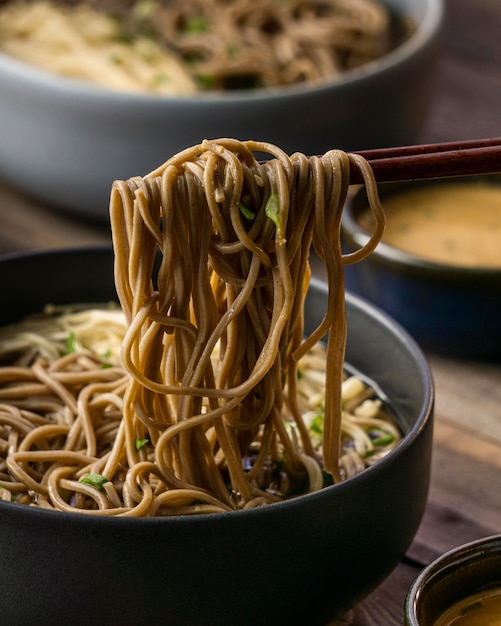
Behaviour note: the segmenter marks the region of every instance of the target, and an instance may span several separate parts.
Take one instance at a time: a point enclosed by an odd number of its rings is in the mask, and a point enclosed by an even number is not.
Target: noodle
[[[268,87],[323,80],[381,57],[399,44],[412,28],[393,19],[386,7],[376,0],[228,0],[173,0],[168,1],[122,0],[67,2],[44,0],[11,0],[0,4],[0,49],[13,57],[63,76],[92,82],[113,90],[191,95],[199,91]]]
[[[51,312],[37,324],[32,320],[0,333],[0,431],[0,481],[3,497],[44,507],[106,515],[167,515],[203,513],[249,508],[322,488],[327,477],[338,482],[370,465],[397,443],[401,435],[382,410],[382,403],[359,377],[344,374],[345,321],[343,265],[368,255],[381,237],[384,221],[371,170],[364,160],[337,150],[309,159],[300,153],[289,156],[268,143],[225,139],[208,141],[179,153],[146,177],[114,182],[110,210],[115,258],[115,283],[122,311]],[[339,239],[339,224],[352,166],[362,172],[377,225],[375,234],[357,255],[342,257]],[[329,290],[323,321],[309,336],[304,337],[304,301],[309,281],[309,253],[312,245],[326,264]],[[266,153],[272,158],[262,162],[255,157]],[[325,348],[319,342],[328,334]]]

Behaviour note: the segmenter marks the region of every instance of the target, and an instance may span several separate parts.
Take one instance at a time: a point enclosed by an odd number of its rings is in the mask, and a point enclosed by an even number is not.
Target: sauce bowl
[[[406,328],[422,347],[428,350],[464,357],[491,359],[499,359],[501,355],[501,261],[499,267],[476,267],[431,260],[381,242],[372,255],[361,263],[346,267],[346,285],[349,290],[366,298],[383,309]],[[368,233],[361,224],[361,217],[368,207],[365,193],[361,190],[353,195],[347,204],[342,220],[343,251],[350,252],[362,246],[368,240]],[[485,177],[477,176],[458,179],[434,180],[399,183],[379,184],[379,193],[384,208],[386,199],[414,189],[429,190],[438,185],[454,185],[456,181],[473,185],[483,182],[499,184],[501,193],[501,176],[494,175]],[[474,222],[471,228],[471,237],[476,238]],[[471,206],[471,213],[475,216],[475,207]],[[501,256],[501,241],[499,249]]]
[[[501,535],[496,535],[477,540],[453,549],[444,554],[427,566],[411,585],[405,603],[405,626],[435,626],[447,610],[471,596],[480,596],[501,588]],[[471,619],[480,608],[481,601],[467,611]],[[482,624],[491,623],[479,617],[477,622],[467,622]]]

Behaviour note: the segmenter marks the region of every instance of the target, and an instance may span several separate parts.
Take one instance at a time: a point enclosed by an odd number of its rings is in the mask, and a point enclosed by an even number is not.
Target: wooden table
[[[436,386],[436,421],[431,486],[428,506],[421,527],[405,558],[389,578],[363,602],[330,626],[394,626],[403,624],[403,604],[407,589],[422,567],[441,553],[459,544],[501,531],[501,384],[501,364],[452,359],[434,354],[428,354]],[[442,57],[434,90],[432,108],[418,141],[429,142],[467,139],[501,135],[501,46],[498,41],[501,28],[501,2],[497,0],[447,0],[447,14]],[[104,243],[111,242],[107,225],[86,222],[64,215],[25,197],[17,191],[0,184],[0,254],[12,252]]]

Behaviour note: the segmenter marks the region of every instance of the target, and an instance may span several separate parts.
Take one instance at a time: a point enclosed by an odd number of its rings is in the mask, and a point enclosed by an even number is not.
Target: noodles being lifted
[[[143,0],[92,0],[68,2],[43,0],[11,0],[0,4],[0,49],[19,59],[64,76],[93,82],[110,89],[188,95],[201,90],[221,90],[278,86],[328,78],[382,56],[394,48],[409,34],[410,26],[392,17],[385,5],[376,0],[192,0],[147,1]]]
[[[361,157],[333,150],[321,157],[289,156],[267,143],[226,139],[204,142],[173,157],[149,176],[114,182],[110,207],[115,257],[115,282],[125,318],[121,360],[102,356],[106,348],[91,346],[78,318],[66,325],[92,354],[73,349],[45,369],[37,361],[27,373],[20,364],[0,369],[0,398],[5,448],[10,448],[0,482],[12,494],[31,491],[37,505],[113,515],[161,515],[229,510],[256,506],[322,487],[326,473],[338,481],[366,467],[376,449],[371,436],[384,444],[398,441],[398,433],[381,411],[378,399],[361,403],[368,389],[356,376],[343,381],[345,339],[343,264],[359,261],[374,248],[382,234],[384,219],[371,169]],[[350,167],[361,170],[378,228],[364,248],[343,258],[340,247],[339,224],[348,186]],[[329,292],[323,322],[305,339],[302,307],[309,281],[309,256],[311,244],[326,264]],[[29,427],[34,412],[33,395],[47,405],[48,418],[35,417],[40,428]],[[56,424],[51,418],[62,399],[64,407]],[[274,158],[259,163],[255,156],[265,153]],[[343,438],[351,439],[347,450],[340,451]],[[329,333],[325,350],[316,345]],[[112,353],[116,339],[104,339]],[[47,349],[39,340],[37,353]],[[321,404],[307,406],[318,396]],[[20,346],[10,345],[10,351],[20,351]]]

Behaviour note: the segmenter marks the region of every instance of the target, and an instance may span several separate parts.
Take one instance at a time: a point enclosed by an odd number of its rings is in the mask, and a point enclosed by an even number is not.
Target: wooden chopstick
[[[484,139],[398,147],[367,150],[355,152],[368,160],[373,170],[377,182],[391,182],[459,176],[497,173],[501,172],[501,137]],[[358,184],[363,182],[360,173],[352,170],[350,177],[350,184]]]

